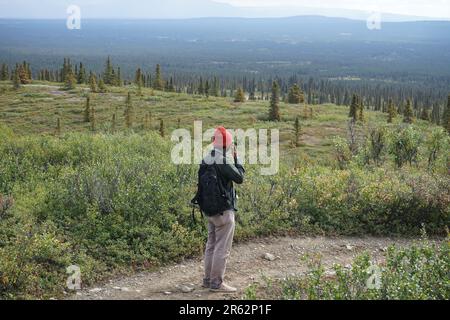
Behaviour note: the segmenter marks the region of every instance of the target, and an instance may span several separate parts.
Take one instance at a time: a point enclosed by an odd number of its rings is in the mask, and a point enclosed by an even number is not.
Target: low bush
[[[112,135],[71,133],[58,137],[44,136],[16,137],[8,129],[0,129],[0,282],[0,298],[48,297],[61,295],[65,286],[66,268],[72,264],[81,267],[83,284],[88,285],[116,271],[151,267],[200,254],[206,237],[205,224],[192,221],[189,203],[195,192],[198,166],[174,166],[170,160],[171,143],[154,132],[143,134],[125,133]],[[398,170],[387,167],[362,168],[350,161],[344,170],[303,163],[292,166],[282,164],[279,175],[266,177],[260,175],[258,167],[247,166],[246,183],[238,188],[239,198],[236,235],[238,240],[263,235],[290,233],[373,234],[418,234],[422,224],[430,234],[444,234],[449,222],[449,177],[413,167],[406,166]]]
[[[448,300],[450,296],[450,285],[448,281],[448,276],[450,272],[450,246],[448,242],[439,245],[427,243],[420,244],[406,249],[390,247],[382,264],[378,265],[372,262],[370,255],[366,253],[361,255],[356,258],[350,268],[340,265],[334,265],[332,270],[326,270],[319,258],[308,258],[310,270],[304,277],[297,278],[293,277],[279,281],[268,281],[271,286],[259,287],[250,287],[246,292],[247,299],[257,299],[261,297],[273,299],[302,300],[308,299],[313,300],[438,300]]]

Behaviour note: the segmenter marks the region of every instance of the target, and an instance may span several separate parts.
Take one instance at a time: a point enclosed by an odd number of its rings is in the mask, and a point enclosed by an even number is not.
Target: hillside
[[[83,270],[83,286],[89,288],[118,274],[150,270],[188,258],[197,258],[203,249],[206,234],[205,225],[192,219],[189,203],[195,192],[198,165],[175,166],[170,159],[171,149],[170,132],[177,127],[191,128],[193,120],[204,120],[204,129],[221,125],[231,128],[278,128],[281,132],[281,160],[279,174],[272,176],[261,176],[260,165],[246,165],[246,182],[238,188],[239,200],[236,240],[242,242],[260,237],[293,235],[362,236],[417,236],[424,233],[434,236],[445,236],[449,221],[448,134],[431,122],[414,119],[414,124],[403,124],[403,116],[397,116],[392,124],[387,124],[387,114],[364,109],[364,121],[356,121],[353,139],[349,139],[349,107],[333,105],[300,105],[280,103],[281,122],[268,122],[269,101],[260,100],[234,103],[233,99],[173,93],[144,88],[140,97],[136,87],[108,87],[106,93],[91,93],[83,84],[70,91],[61,90],[61,84],[34,82],[14,90],[8,81],[0,84],[0,297],[10,299],[63,297],[66,290],[66,266],[77,265]],[[436,264],[424,265],[437,282],[423,281],[413,285],[427,292],[426,297],[449,297],[439,285],[446,248],[424,250],[423,255],[436,256]],[[131,129],[125,129],[125,98],[130,91],[134,114]],[[91,107],[95,109],[95,122],[84,123],[84,112],[88,93]],[[294,147],[294,121],[297,116],[301,120],[300,145]],[[411,283],[400,274],[388,274],[407,286]],[[159,123],[163,119],[165,136],[161,137]],[[116,114],[115,130],[112,130],[112,114]],[[153,120],[144,128],[146,114]],[[408,252],[413,262],[417,251]],[[416,297],[416,292],[401,297]],[[438,293],[427,286],[438,287]]]
[[[333,140],[336,136],[348,138],[348,107],[329,104],[323,105],[292,104],[280,103],[283,122],[275,123],[268,122],[269,101],[260,100],[235,103],[231,97],[226,98],[164,92],[146,88],[142,88],[143,96],[137,96],[135,86],[127,88],[110,87],[107,93],[90,94],[90,104],[95,108],[98,132],[110,132],[113,114],[116,114],[116,127],[119,131],[125,129],[124,109],[127,93],[131,91],[135,115],[134,131],[144,132],[145,115],[151,115],[150,130],[159,131],[160,119],[164,119],[165,130],[169,133],[178,127],[192,130],[194,120],[202,120],[204,131],[219,125],[234,129],[263,128],[278,128],[284,156],[295,155],[309,156],[324,163],[329,163],[333,156]],[[66,91],[61,89],[61,84],[34,81],[32,85],[27,85],[18,91],[10,90],[9,82],[0,82],[0,86],[6,89],[0,97],[0,122],[8,126],[18,134],[54,134],[59,117],[61,121],[62,132],[90,132],[91,125],[83,121],[86,101],[89,91],[88,86],[79,86],[76,90]],[[358,128],[361,134],[367,133],[367,129],[386,123],[387,114],[371,111],[368,105],[366,116],[367,124]],[[291,148],[294,137],[294,122],[296,117],[300,118],[302,133],[299,148]],[[429,133],[435,126],[426,121],[419,120],[416,124],[423,131]],[[401,123],[400,116],[395,123]]]

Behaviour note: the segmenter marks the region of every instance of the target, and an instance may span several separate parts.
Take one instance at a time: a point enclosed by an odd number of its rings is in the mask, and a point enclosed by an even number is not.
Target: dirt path
[[[306,254],[320,254],[325,265],[330,267],[335,263],[346,265],[352,262],[353,258],[364,251],[368,251],[378,261],[383,259],[384,252],[389,245],[406,246],[412,244],[413,240],[384,238],[327,238],[323,237],[309,238],[305,237],[295,238],[285,237],[287,238],[273,238],[263,239],[237,245],[233,249],[227,272],[227,281],[240,289],[238,293],[230,295],[214,294],[200,287],[202,278],[203,267],[201,259],[188,260],[183,263],[162,268],[156,272],[143,272],[130,277],[110,280],[108,284],[98,287],[86,289],[71,298],[87,300],[103,299],[164,300],[172,299],[179,300],[241,299],[245,288],[253,283],[262,281],[262,277],[282,278],[291,275],[299,275],[307,271],[307,266],[299,259]],[[271,254],[276,258],[273,262],[262,257],[267,253]]]

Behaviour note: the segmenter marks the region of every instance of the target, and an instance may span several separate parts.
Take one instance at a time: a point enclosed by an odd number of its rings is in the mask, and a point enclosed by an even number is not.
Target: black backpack
[[[209,217],[215,216],[221,214],[225,211],[230,209],[231,203],[223,186],[222,178],[218,171],[217,164],[208,165],[202,164],[199,173],[198,190],[196,195],[192,201],[193,205],[199,205],[202,213]],[[195,219],[193,210],[193,212],[194,221]]]

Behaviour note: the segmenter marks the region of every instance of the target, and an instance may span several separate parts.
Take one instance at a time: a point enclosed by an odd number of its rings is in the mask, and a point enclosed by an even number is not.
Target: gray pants
[[[205,276],[204,280],[205,284],[210,283],[211,288],[216,289],[220,287],[224,279],[227,261],[231,251],[235,228],[235,215],[234,211],[225,211],[223,215],[219,215],[212,217],[208,217],[209,222],[208,225],[208,240],[205,253]]]

